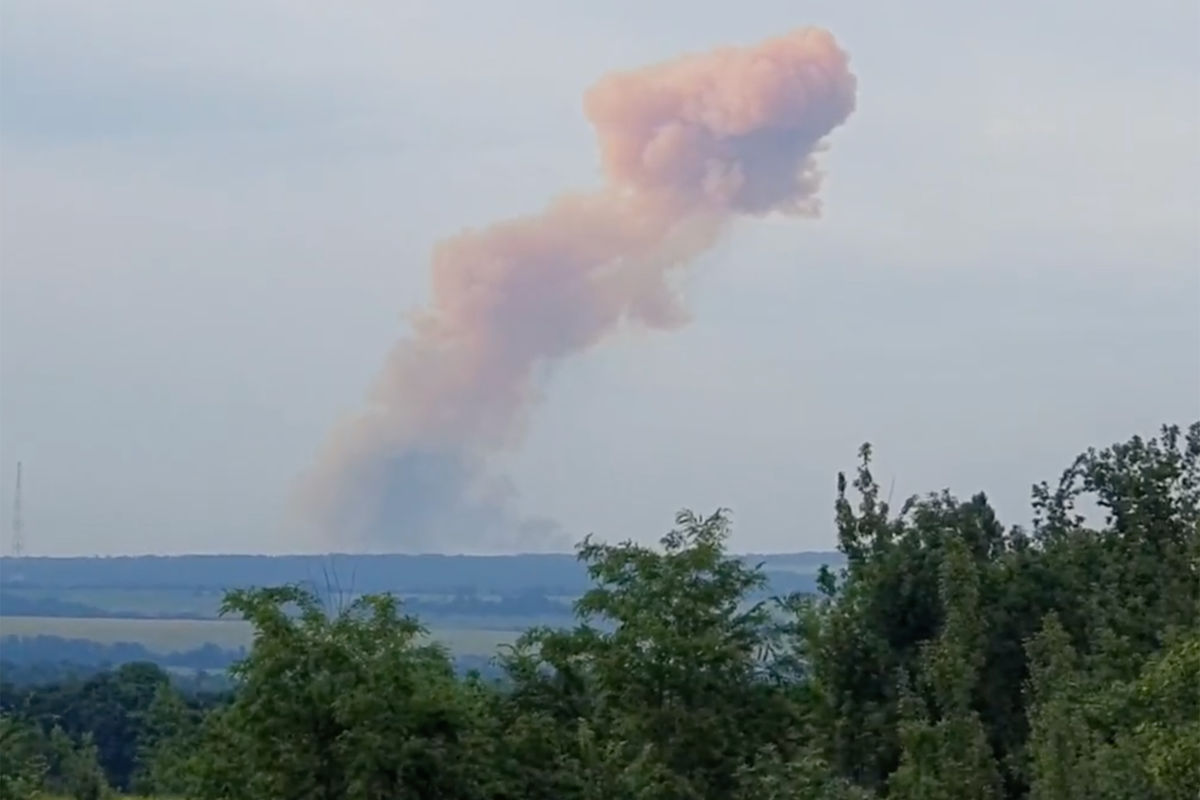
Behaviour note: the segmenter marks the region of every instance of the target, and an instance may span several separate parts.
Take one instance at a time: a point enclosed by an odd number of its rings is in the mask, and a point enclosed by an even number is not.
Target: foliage
[[[164,727],[155,727],[153,710],[156,702],[177,701],[186,706],[191,717],[197,720],[204,710],[221,702],[220,695],[183,695],[160,669],[148,664],[133,664],[81,678],[70,677],[60,682],[23,688],[5,685],[1,697],[4,713],[22,721],[22,725],[37,736],[38,748],[48,768],[47,782],[61,788],[73,769],[79,781],[90,780],[93,759],[104,784],[123,791],[131,788],[148,752],[156,749],[158,740],[176,741],[177,731]]]
[[[74,740],[60,727],[56,725],[47,733],[35,728],[36,746],[44,767],[38,789],[45,789],[57,796],[68,797],[74,800],[100,800],[111,796],[112,792],[98,759],[98,751],[90,733],[83,735],[78,741]]]
[[[1113,799],[1131,797],[1168,800],[1196,797],[1200,786],[1200,633],[1191,632],[1145,662],[1134,680],[1108,684],[1086,680],[1079,670],[1080,659],[1071,646],[1060,623],[1053,615],[1029,647],[1034,670],[1030,688],[1032,703],[1032,797],[1038,800]]]
[[[0,713],[0,797],[15,800],[32,800],[40,791],[47,768],[40,741],[39,731],[31,724],[8,714]]]
[[[142,717],[142,729],[136,767],[132,783],[135,790],[140,794],[183,795],[189,787],[189,765],[199,737],[199,727],[203,719],[202,711],[187,704],[182,695],[171,686],[164,684],[159,686],[153,700]]]
[[[900,689],[899,728],[902,761],[889,778],[889,797],[928,800],[989,800],[999,795],[999,773],[983,727],[972,701],[982,660],[982,632],[978,604],[978,577],[974,564],[961,539],[949,539],[942,562],[939,589],[942,602],[943,624],[939,637],[923,646],[919,672],[932,699],[933,718],[922,696],[909,690],[903,675]]]
[[[579,551],[595,584],[575,605],[582,624],[570,631],[532,631],[508,660],[511,714],[519,731],[537,731],[538,741],[556,741],[556,761],[579,765],[613,796],[629,796],[628,784],[656,783],[669,795],[684,797],[727,796],[736,786],[735,774],[795,716],[790,704],[763,680],[773,627],[766,603],[743,604],[747,595],[763,584],[762,573],[724,555],[729,529],[728,516],[721,510],[704,519],[684,511],[676,520],[678,527],[660,540],[661,552],[629,542],[614,546],[586,540]],[[550,781],[536,768],[527,777],[522,792],[536,792]]]
[[[79,744],[67,753],[61,772],[63,779],[63,788],[73,800],[101,800],[112,793],[99,761],[98,750],[91,734],[86,732]]]
[[[297,587],[232,592],[224,609],[242,614],[256,628],[253,652],[232,669],[240,687],[232,705],[206,720],[201,752],[194,762],[194,797],[287,798],[321,800],[340,798],[392,798],[420,790],[432,797],[469,797],[479,780],[472,766],[486,750],[487,737],[475,736],[480,698],[457,680],[445,651],[417,641],[423,630],[414,619],[400,615],[394,598],[367,595],[331,617],[312,594]]]
[[[18,682],[8,674],[26,665],[33,665],[36,670],[48,664],[69,664],[75,667],[109,667],[129,663],[154,663],[160,666],[223,670],[245,654],[243,649],[224,648],[209,642],[190,649],[159,653],[137,642],[99,642],[84,638],[69,638],[47,635],[30,636],[0,635],[0,650],[4,655],[6,679]],[[22,682],[29,682],[29,678],[24,678]]]
[[[247,619],[255,632],[254,647],[233,669],[234,691],[228,704],[187,699],[159,673],[129,667],[87,680],[6,693],[4,780],[24,791],[44,767],[47,786],[75,775],[86,789],[89,763],[102,765],[112,783],[207,800],[439,798],[505,800],[774,800],[879,798],[1183,799],[1200,795],[1200,429],[1200,424],[1083,453],[1055,483],[1034,486],[1032,528],[1004,528],[982,493],[963,502],[946,492],[909,498],[893,509],[872,475],[869,446],[852,481],[840,476],[834,514],[845,567],[820,573],[818,594],[766,598],[764,569],[728,555],[729,516],[682,513],[656,547],[583,541],[578,555],[592,585],[574,605],[575,627],[531,629],[499,658],[500,680],[458,675],[444,650],[424,643],[421,625],[392,596],[365,594],[343,608],[327,608],[320,595],[294,585],[229,593],[224,608]],[[1092,522],[1078,509],[1101,509]]]

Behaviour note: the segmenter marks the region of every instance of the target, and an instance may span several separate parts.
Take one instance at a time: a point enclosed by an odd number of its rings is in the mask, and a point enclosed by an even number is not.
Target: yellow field
[[[43,635],[90,640],[103,643],[126,642],[138,643],[155,652],[165,653],[194,649],[209,641],[227,650],[251,645],[252,630],[248,623],[238,620],[222,620],[40,617],[0,616],[0,635],[31,636]],[[431,637],[442,642],[453,652],[460,655],[493,655],[500,645],[513,642],[518,631],[471,628],[445,628],[432,630]]]

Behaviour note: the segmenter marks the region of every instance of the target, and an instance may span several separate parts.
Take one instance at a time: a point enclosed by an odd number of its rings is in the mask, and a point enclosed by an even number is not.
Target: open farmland
[[[155,652],[166,653],[191,649],[210,643],[226,649],[250,646],[252,634],[250,624],[239,620],[147,619],[0,616],[0,636],[55,636],[70,639],[83,639],[108,644],[119,642],[137,643]],[[455,655],[493,655],[501,645],[511,643],[519,633],[514,630],[491,630],[472,628],[448,628],[432,630],[431,637],[445,644]]]
[[[191,649],[210,642],[222,648],[233,649],[251,644],[251,629],[248,623],[236,620],[41,617],[1,616],[0,621],[0,636],[56,636],[64,638],[89,640],[107,644],[122,642],[138,643],[154,651],[165,652]]]

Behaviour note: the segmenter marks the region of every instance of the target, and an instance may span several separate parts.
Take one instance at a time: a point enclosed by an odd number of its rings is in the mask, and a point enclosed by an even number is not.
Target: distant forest
[[[225,671],[248,654],[245,648],[223,648],[210,642],[191,649],[164,653],[151,650],[141,643],[131,642],[105,643],[84,639],[49,636],[2,636],[0,640],[0,682],[13,687],[25,687],[45,685],[75,677],[85,677],[127,664],[151,664],[171,671],[175,682],[187,687],[197,683],[197,675],[201,685],[226,688],[230,685]],[[473,670],[488,677],[499,677],[500,670],[492,657],[468,654],[453,654],[452,659],[456,671],[463,674]]]
[[[455,615],[482,617],[570,617],[570,598],[551,597],[534,590],[513,595],[484,597],[474,593],[439,596],[436,600],[410,595],[402,598],[406,611],[428,618]],[[207,619],[218,615],[219,596],[214,596],[209,610],[191,611],[172,610],[152,607],[153,599],[148,599],[146,604],[136,608],[128,602],[118,609],[33,593],[35,589],[27,589],[24,593],[0,591],[0,615],[39,617],[176,619]],[[317,590],[315,593],[334,606],[340,599],[345,602],[358,595],[339,595]],[[801,584],[805,581],[788,581],[790,585]],[[814,585],[811,578],[807,580],[810,586]]]
[[[18,682],[8,670],[12,669],[54,664],[67,666],[98,667],[114,666],[127,663],[150,662],[166,667],[184,667],[196,669],[224,670],[246,655],[245,648],[222,648],[210,642],[185,651],[155,652],[140,643],[130,642],[103,643],[85,639],[42,635],[36,636],[3,635],[0,639],[0,670],[5,681]],[[23,677],[20,682],[31,680]]]
[[[497,556],[471,556],[387,554],[273,556],[225,555],[0,558],[0,573],[7,588],[70,589],[118,588],[132,590],[164,589],[205,591],[299,583],[322,591],[328,587],[348,593],[400,592],[413,594],[496,595],[508,597],[533,594],[576,597],[591,586],[586,567],[572,554],[532,554]],[[762,562],[773,591],[784,593],[813,589],[813,578],[822,565],[840,567],[845,559],[838,552],[804,552],[791,554],[743,555],[750,567]]]

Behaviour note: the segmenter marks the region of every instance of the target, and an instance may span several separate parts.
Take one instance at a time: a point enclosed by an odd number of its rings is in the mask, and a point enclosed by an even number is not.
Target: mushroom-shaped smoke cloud
[[[566,545],[552,521],[522,518],[513,511],[508,485],[485,472],[488,456],[517,443],[538,392],[536,370],[590,348],[625,321],[658,328],[674,327],[687,319],[670,281],[672,273],[713,243],[726,223],[737,216],[773,213],[816,215],[820,177],[813,158],[824,137],[848,118],[855,105],[855,81],[844,54],[828,32],[810,27],[748,47],[732,47],[605,77],[585,94],[585,110],[598,135],[606,184],[596,192],[565,194],[551,201],[542,213],[464,232],[437,245],[432,259],[432,305],[414,318],[411,334],[394,346],[361,412],[337,425],[301,485],[297,501],[306,518],[338,542],[414,551],[476,551],[559,549]]]

